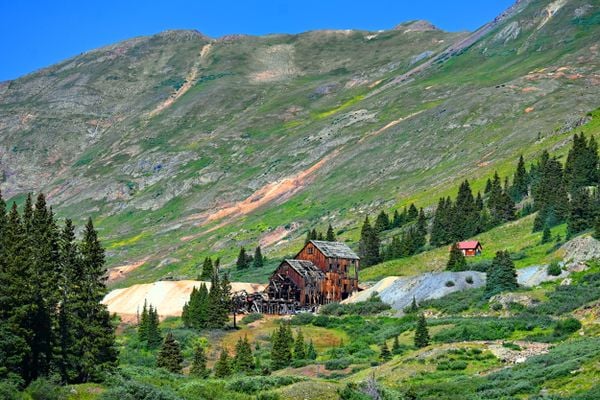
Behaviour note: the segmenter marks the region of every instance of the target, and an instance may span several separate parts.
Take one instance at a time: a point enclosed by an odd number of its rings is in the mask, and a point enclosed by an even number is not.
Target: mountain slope
[[[333,222],[344,240],[355,240],[357,223],[368,212],[419,198],[423,207],[434,204],[438,195],[460,179],[483,176],[530,147],[561,146],[560,135],[587,120],[587,113],[597,108],[600,83],[599,4],[590,0],[519,1],[501,17],[472,34],[442,32],[423,23],[404,24],[389,32],[315,31],[297,35],[233,36],[213,40],[193,31],[172,31],[132,40],[90,52],[0,86],[0,189],[19,201],[27,191],[44,189],[58,211],[94,216],[107,243],[111,266],[136,263],[127,282],[153,280],[169,274],[194,277],[202,257],[217,253],[230,265],[240,244],[251,247],[261,241],[272,258],[292,251],[308,228]]]

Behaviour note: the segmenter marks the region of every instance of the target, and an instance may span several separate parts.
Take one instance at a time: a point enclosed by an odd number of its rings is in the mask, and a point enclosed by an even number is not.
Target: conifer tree
[[[477,222],[479,217],[479,213],[476,207],[474,197],[471,190],[469,182],[466,180],[460,185],[453,212],[454,216],[452,225],[453,231],[453,235],[454,240],[462,240],[472,236],[476,233]]]
[[[331,225],[332,224],[329,224],[326,235],[326,240],[331,242],[335,242],[336,241],[336,237],[333,229]]]
[[[563,221],[566,217],[568,213],[568,197],[563,177],[563,170],[559,161],[554,158],[550,158],[548,153],[543,152],[539,165],[539,177],[533,191],[534,205],[538,212],[534,224],[534,231],[541,231],[545,225],[551,227]]]
[[[594,210],[591,198],[586,187],[582,187],[574,191],[569,207],[569,214],[567,220],[567,238],[570,238],[579,233],[592,227],[594,219]]]
[[[422,348],[428,346],[430,339],[426,320],[423,314],[420,314],[418,318],[415,332],[414,343],[417,348]]]
[[[317,354],[312,340],[311,340],[308,345],[306,351],[306,358],[309,360],[316,360],[317,356]]]
[[[311,240],[318,240],[319,235],[316,229],[314,227],[313,230],[311,232]]]
[[[262,253],[260,245],[256,247],[253,259],[253,267],[255,268],[259,268],[263,267],[264,263],[264,259]]]
[[[380,260],[380,241],[377,233],[371,226],[367,215],[363,224],[361,231],[361,236],[359,246],[359,254],[361,258],[361,264],[366,267],[377,264]]]
[[[293,358],[297,360],[302,360],[306,358],[306,346],[304,340],[303,334],[301,329],[299,329],[294,342]]]
[[[437,247],[449,243],[451,235],[451,227],[450,214],[453,207],[450,198],[440,198],[434,215],[431,232],[430,242],[432,246]]]
[[[389,229],[390,227],[390,223],[389,216],[382,210],[378,215],[375,222],[374,227],[375,232],[380,233]]]
[[[417,304],[415,296],[414,295],[411,304],[409,308],[409,312],[412,313],[416,313],[418,310],[418,304]]]
[[[220,298],[220,307],[219,320],[221,327],[225,327],[229,319],[229,315],[232,308],[232,300],[231,285],[228,273],[225,273],[221,282],[221,287],[219,292]]]
[[[169,371],[173,373],[181,373],[183,358],[180,348],[179,343],[175,339],[172,333],[170,331],[166,336],[161,348],[158,354],[157,359],[157,367],[164,368]]]
[[[489,298],[498,293],[506,291],[516,290],[518,287],[516,271],[508,251],[498,251],[491,265],[487,274],[486,286],[484,293],[485,298]]]
[[[392,358],[392,354],[391,354],[386,342],[384,341],[380,347],[380,359],[384,362],[388,361]]]
[[[396,355],[401,353],[401,349],[399,341],[398,336],[397,334],[394,338],[393,344],[392,347],[392,354]]]
[[[200,280],[210,280],[215,272],[215,271],[212,260],[210,257],[205,257],[202,268],[202,271],[200,276]]]
[[[486,184],[484,190],[484,194],[488,195],[491,192],[492,188],[492,182],[490,178],[489,178],[486,180]]]
[[[236,265],[237,269],[241,270],[245,269],[249,267],[248,258],[244,247],[241,247],[236,261]]]
[[[484,204],[483,199],[480,192],[478,190],[475,200],[475,206],[477,210],[477,211],[481,212],[484,208]]]
[[[214,374],[215,378],[226,378],[232,374],[232,370],[231,363],[227,349],[223,348],[220,354],[219,358],[215,364],[214,369]]]
[[[251,347],[246,336],[243,338],[239,338],[235,348],[235,354],[233,364],[234,368],[236,372],[245,373],[250,373],[254,370],[255,366],[254,360]]]
[[[157,309],[150,304],[148,312],[147,335],[147,344],[148,348],[155,348],[161,345],[162,339],[159,326],[159,318]]]
[[[517,167],[514,174],[512,188],[511,186],[510,193],[513,200],[518,202],[524,198],[528,193],[529,177],[526,169],[524,160],[522,155],[521,155],[518,162]]]
[[[420,208],[419,215],[417,219],[416,228],[415,247],[419,249],[426,245],[427,226],[426,217],[423,208]]]
[[[542,244],[548,243],[552,241],[551,231],[549,227],[545,225],[542,236],[541,243]]]
[[[418,210],[415,205],[414,203],[411,203],[408,210],[407,217],[408,221],[413,221],[418,218]]]
[[[194,349],[194,354],[192,364],[190,371],[190,375],[200,378],[206,378],[210,375],[210,371],[208,370],[206,365],[207,361],[206,355],[204,349],[201,345],[197,345]]]
[[[84,313],[87,317],[84,321],[86,327],[85,334],[86,340],[82,341],[82,347],[87,349],[82,360],[83,368],[86,372],[81,374],[80,380],[84,382],[97,379],[100,370],[116,366],[118,353],[115,347],[115,341],[114,328],[111,323],[110,316],[106,306],[101,302],[107,292],[105,284],[106,274],[104,250],[99,241],[91,219],[89,219],[84,229],[83,238],[80,245],[82,262],[84,267],[83,272],[86,277],[83,293]]]
[[[275,370],[281,369],[288,366],[292,360],[291,347],[293,342],[290,338],[289,328],[284,324],[282,323],[272,336],[271,363],[271,367]]]
[[[463,253],[459,248],[458,243],[455,243],[451,248],[446,268],[449,271],[462,271],[466,270],[467,264],[465,257]]]
[[[393,228],[397,228],[403,225],[404,221],[401,215],[401,214],[398,213],[398,210],[394,210],[394,213],[392,219],[392,226]]]
[[[138,340],[141,342],[147,342],[148,338],[148,331],[149,317],[147,305],[147,301],[145,299],[143,304],[142,312],[139,318],[137,333],[138,333]]]

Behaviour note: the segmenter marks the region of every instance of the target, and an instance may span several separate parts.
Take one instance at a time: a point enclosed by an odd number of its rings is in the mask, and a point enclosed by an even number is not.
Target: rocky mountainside
[[[20,203],[26,192],[44,190],[58,212],[94,217],[108,248],[110,266],[121,266],[133,283],[171,276],[195,277],[200,259],[209,254],[218,254],[230,265],[240,244],[251,248],[260,242],[272,257],[291,252],[307,229],[333,222],[343,239],[351,242],[365,213],[417,199],[423,207],[434,204],[438,196],[460,179],[482,177],[524,153],[531,155],[548,146],[562,146],[566,140],[550,140],[588,121],[590,112],[597,108],[600,89],[600,7],[596,0],[522,0],[476,32],[444,32],[423,21],[408,22],[386,32],[316,30],[298,35],[232,36],[213,39],[194,31],[168,31],[149,37],[140,37],[83,54],[18,79],[0,84],[0,190]]]

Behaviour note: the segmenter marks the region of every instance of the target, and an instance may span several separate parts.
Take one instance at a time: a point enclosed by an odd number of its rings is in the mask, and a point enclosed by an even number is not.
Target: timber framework
[[[271,314],[289,314],[301,311],[314,311],[321,305],[344,300],[359,290],[358,283],[358,273],[360,265],[360,259],[345,243],[314,240],[310,240],[304,247],[293,259],[284,259],[269,278],[269,283],[265,291],[261,293],[249,294],[242,292],[236,293],[234,297],[234,306],[238,312],[255,312]]]

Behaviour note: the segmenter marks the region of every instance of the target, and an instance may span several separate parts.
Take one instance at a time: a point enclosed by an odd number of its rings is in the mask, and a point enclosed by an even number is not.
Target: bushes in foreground
[[[371,315],[378,314],[384,311],[391,309],[391,306],[382,302],[378,295],[374,295],[365,302],[349,303],[351,304],[332,303],[325,305],[320,309],[320,313],[324,315],[342,316],[343,315]]]

